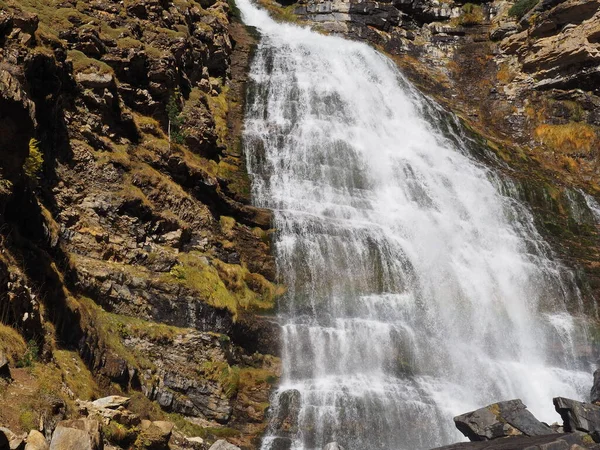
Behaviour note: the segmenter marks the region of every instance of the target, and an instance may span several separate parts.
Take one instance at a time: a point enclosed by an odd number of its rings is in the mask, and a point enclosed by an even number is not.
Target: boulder
[[[50,450],[103,450],[103,442],[100,424],[97,420],[83,418],[85,419],[69,420],[59,422],[53,434],[50,446]]]
[[[125,407],[127,406],[130,400],[128,397],[125,397],[113,395],[114,396],[110,396],[98,399],[92,402],[94,406],[99,408],[116,409],[122,406]]]
[[[590,398],[591,403],[600,403],[600,369],[598,369],[594,372],[594,376],[593,385],[591,389]]]
[[[345,449],[336,442],[332,442],[324,446],[323,450],[343,450]]]
[[[209,450],[240,450],[240,448],[232,444],[231,444],[225,440],[218,440],[211,446]]]
[[[472,441],[485,441],[503,437],[524,435],[527,436],[538,436],[551,434],[555,432],[547,425],[537,420],[527,409],[521,400],[517,399],[493,404],[477,410],[455,417],[454,420],[456,427],[468,438]]]
[[[165,421],[157,421],[151,422],[147,420],[142,420],[140,428],[141,428],[141,439],[144,443],[144,448],[150,450],[157,450],[168,449],[169,441],[174,427],[173,423]]]
[[[49,446],[43,434],[36,430],[31,430],[26,440],[25,450],[48,450]]]
[[[7,436],[3,433],[5,432],[0,431],[0,450],[10,450],[9,443]]]
[[[9,362],[7,357],[4,352],[0,351],[0,378],[8,379],[8,380],[12,379],[9,366]]]
[[[114,84],[114,78],[112,74],[108,73],[99,73],[94,72],[90,73],[77,73],[75,76],[76,81],[83,86],[87,88],[96,89],[103,89],[112,87]]]
[[[556,411],[559,413],[564,423],[564,430],[567,432],[582,431],[590,434],[596,442],[600,442],[600,406],[589,403],[585,403],[561,397],[553,398]]]
[[[520,436],[499,438],[493,441],[463,442],[437,448],[436,450],[569,450],[598,449],[598,445],[593,443],[588,435],[581,433],[570,433],[568,434],[554,434],[543,436]]]
[[[0,426],[0,430],[8,440],[8,445],[7,449],[14,450],[23,450],[25,446],[25,439],[26,435],[20,435],[22,436],[17,435],[7,428],[1,427]]]
[[[278,403],[274,413],[274,418],[272,422],[272,425],[275,430],[287,434],[295,434],[298,426],[298,417],[300,409],[301,399],[301,395],[299,391],[292,388],[281,393],[278,398]]]

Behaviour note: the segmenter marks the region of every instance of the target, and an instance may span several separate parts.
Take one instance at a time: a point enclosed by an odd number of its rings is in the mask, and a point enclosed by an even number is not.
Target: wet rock
[[[593,385],[591,389],[590,398],[591,403],[600,403],[600,369],[597,369],[594,373],[594,378]]]
[[[542,436],[523,436],[505,437],[491,441],[463,442],[437,448],[436,450],[567,450],[596,449],[599,447],[592,442],[588,434],[572,433],[570,434],[554,434]]]
[[[296,433],[298,426],[298,417],[300,409],[301,397],[300,391],[293,389],[282,392],[278,397],[278,404],[274,412],[275,415],[272,422],[272,426],[277,432],[287,434],[292,434]]]
[[[25,450],[48,450],[49,446],[43,434],[36,430],[31,430],[27,437],[26,441]]]
[[[59,422],[53,434],[50,446],[50,450],[103,450],[103,445],[102,432],[98,421],[91,419],[78,419]]]
[[[560,415],[564,423],[564,430],[568,432],[581,431],[589,433],[596,442],[600,442],[600,406],[588,403],[584,403],[562,397],[558,397],[553,400],[556,410]]]
[[[336,442],[332,442],[324,446],[323,450],[343,450],[345,449]]]
[[[209,450],[240,450],[239,447],[235,446],[236,445],[231,444],[225,440],[218,440],[211,446]]]
[[[526,435],[527,436],[536,436],[552,434],[553,430],[548,426],[539,421],[529,412],[524,404],[518,399],[496,403],[488,406],[456,417],[454,419],[456,427],[467,437],[472,441],[485,441],[510,436]]]

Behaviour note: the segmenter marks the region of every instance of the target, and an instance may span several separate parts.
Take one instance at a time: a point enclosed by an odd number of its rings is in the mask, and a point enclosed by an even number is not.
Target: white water
[[[291,438],[293,449],[320,449],[328,442],[337,441],[348,450],[383,449],[425,449],[462,439],[452,423],[452,416],[501,400],[521,398],[538,417],[551,423],[560,419],[553,411],[552,396],[585,398],[591,383],[591,374],[575,360],[576,323],[566,305],[578,305],[577,294],[533,227],[531,214],[517,201],[500,193],[511,191],[511,186],[472,158],[456,133],[445,138],[440,130],[448,120],[412,89],[389,60],[366,45],[317,34],[302,28],[276,23],[246,0],[236,0],[246,23],[258,28],[262,36],[251,71],[251,87],[245,125],[245,146],[256,205],[274,209],[277,234],[275,245],[279,271],[289,290],[281,305],[284,374],[278,394],[294,388],[302,395],[298,432],[269,429],[262,448],[273,448],[277,436]],[[272,402],[278,409],[278,395]]]

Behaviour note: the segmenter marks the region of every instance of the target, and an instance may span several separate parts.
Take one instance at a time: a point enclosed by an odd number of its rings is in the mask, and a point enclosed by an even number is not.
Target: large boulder
[[[92,402],[95,407],[101,408],[116,409],[120,407],[126,407],[130,400],[128,397],[125,397],[113,395],[114,396],[110,396],[98,399]]]
[[[472,441],[485,441],[503,437],[524,435],[527,436],[538,436],[552,434],[554,431],[547,425],[537,420],[527,409],[520,399],[505,401],[486,406],[486,407],[455,417],[454,420],[456,427],[468,438]]]
[[[589,433],[596,442],[600,442],[600,406],[589,403],[580,402],[562,397],[558,397],[553,399],[556,411],[559,413],[564,423],[564,430],[568,432],[581,431]]]
[[[232,444],[231,444],[225,440],[218,440],[211,446],[209,450],[240,450],[240,448]]]
[[[25,450],[48,450],[49,446],[43,434],[36,430],[31,430],[27,437],[26,441]]]
[[[520,436],[499,438],[493,441],[463,442],[437,448],[436,450],[574,450],[593,449],[597,450],[600,446],[592,441],[588,435],[581,433],[570,433],[566,434],[554,434],[542,436]]]
[[[90,419],[86,419],[69,420],[59,422],[53,434],[50,446],[50,450],[103,450],[103,442],[100,424],[97,420]]]
[[[144,444],[144,449],[153,450],[167,450],[169,446],[169,442],[174,427],[173,423],[165,421],[156,421],[152,422],[148,420],[143,420],[141,423],[141,439]]]
[[[590,398],[591,403],[600,403],[600,369],[598,369],[594,372],[594,376],[593,385],[591,389]]]

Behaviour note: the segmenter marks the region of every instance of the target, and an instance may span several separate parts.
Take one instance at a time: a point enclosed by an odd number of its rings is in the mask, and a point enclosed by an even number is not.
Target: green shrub
[[[466,3],[462,8],[462,13],[459,19],[459,24],[465,26],[469,26],[481,24],[484,20],[483,10],[481,6],[470,3]]]
[[[514,5],[510,8],[508,12],[509,16],[518,18],[519,19],[521,18],[538,4],[539,0],[517,0]]]
[[[36,139],[32,138],[29,143],[29,154],[26,159],[23,167],[26,175],[31,179],[37,179],[40,172],[43,166],[44,161],[43,156],[39,148],[39,143]]]
[[[21,359],[17,363],[17,367],[32,367],[34,362],[38,360],[39,349],[38,345],[34,340],[30,340],[27,344],[27,349],[25,353]]]
[[[180,104],[180,94],[177,89],[170,98],[166,108],[170,126],[170,134],[169,136],[172,141],[178,144],[183,144],[185,139],[185,134],[181,130],[183,123],[183,118],[181,112],[182,110]]]

